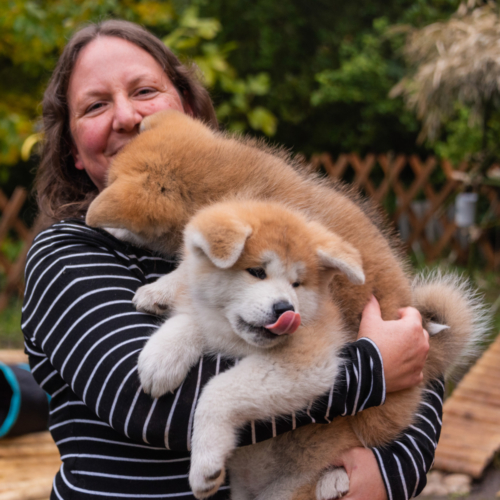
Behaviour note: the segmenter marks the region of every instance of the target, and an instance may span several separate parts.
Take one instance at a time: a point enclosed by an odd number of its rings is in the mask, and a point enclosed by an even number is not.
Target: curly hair
[[[71,75],[81,50],[96,38],[104,36],[121,38],[134,44],[147,52],[158,62],[177,89],[182,98],[186,100],[196,117],[201,119],[217,130],[218,125],[210,95],[197,77],[195,69],[182,64],[176,56],[155,36],[137,24],[121,20],[109,20],[102,22],[88,25],[75,33],[66,46],[57,64],[44,94],[42,124],[44,135],[41,152],[41,158],[35,181],[36,198],[41,212],[53,220],[84,215],[90,203],[98,195],[98,190],[89,177],[85,170],[78,170],[75,166],[72,154],[72,140],[69,122],[69,114],[67,94]]]

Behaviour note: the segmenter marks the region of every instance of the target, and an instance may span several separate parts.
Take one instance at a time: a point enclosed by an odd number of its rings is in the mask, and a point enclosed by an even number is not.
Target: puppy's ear
[[[337,235],[327,230],[327,234],[317,248],[317,255],[319,259],[320,265],[328,269],[332,269],[343,273],[353,284],[360,285],[365,283],[365,276],[363,271],[361,255],[357,249]]]
[[[232,214],[222,211],[209,209],[196,216],[188,225],[185,230],[185,242],[188,249],[194,252],[201,252],[207,256],[212,262],[216,266],[223,269],[227,269],[234,265],[239,258],[244,248],[247,238],[252,234],[252,228],[249,224]]]
[[[119,196],[118,190],[114,184],[104,189],[91,203],[87,211],[86,218],[86,224],[92,227],[122,227],[117,223],[117,219],[121,217],[122,212],[120,202],[123,198]]]
[[[164,120],[168,119],[170,113],[167,111],[160,111],[151,115],[147,116],[141,121],[139,129],[140,133],[150,130],[159,126]]]
[[[137,209],[136,202],[136,198],[128,187],[119,181],[116,181],[107,187],[91,202],[86,215],[86,224],[92,227],[111,228],[123,228],[132,230],[136,219],[141,212]]]

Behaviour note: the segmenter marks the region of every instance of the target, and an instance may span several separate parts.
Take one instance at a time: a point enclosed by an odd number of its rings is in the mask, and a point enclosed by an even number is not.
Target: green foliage
[[[2,240],[0,247],[0,252],[11,262],[15,261],[22,250],[23,244],[22,240],[15,239],[15,240],[7,236]]]
[[[193,60],[203,73],[214,100],[218,117],[225,128],[237,131],[251,131],[270,136],[277,142],[304,153],[357,151],[361,153],[390,151],[448,156],[457,161],[478,148],[477,129],[469,124],[466,110],[458,110],[455,118],[447,124],[437,143],[418,145],[416,141],[420,126],[415,116],[404,108],[402,99],[389,99],[388,92],[407,72],[401,53],[404,36],[393,27],[408,25],[420,27],[448,17],[458,8],[460,0],[360,0],[356,2],[341,2],[294,0],[279,2],[264,0],[168,0],[160,2],[149,0],[4,0],[0,7],[0,93],[0,184],[13,177],[6,166],[18,164],[22,143],[36,131],[35,121],[41,110],[39,105],[45,84],[68,37],[82,23],[113,17],[128,19],[144,25],[161,38],[183,59]],[[496,132],[498,117],[492,115],[490,126]],[[28,165],[20,163],[15,169],[27,169]]]
[[[22,332],[20,327],[21,323],[21,313],[22,303],[20,299],[16,299],[11,302],[6,309],[0,312],[0,349],[22,349],[24,345]]]
[[[463,106],[456,105],[456,119],[445,124],[443,137],[432,143],[433,146],[438,156],[449,159],[455,165],[459,164],[461,161],[470,159],[471,156],[481,150],[481,146],[483,133],[479,124],[471,121],[469,110]]]
[[[241,131],[253,129],[272,136],[276,128],[276,117],[260,104],[254,104],[254,97],[266,94],[269,89],[269,78],[264,72],[250,73],[241,79],[227,58],[238,45],[230,41],[222,43],[216,39],[221,30],[221,23],[215,17],[200,17],[195,7],[176,9],[172,1],[119,0],[6,0],[0,6],[0,95],[0,183],[4,184],[10,174],[9,167],[18,164],[21,158],[21,148],[26,139],[36,132],[36,120],[41,112],[40,105],[44,88],[61,52],[72,32],[84,23],[110,18],[121,18],[142,24],[159,36],[182,58],[194,60],[205,76],[207,84],[215,95],[223,94],[223,98],[218,101],[218,113],[221,119]]]
[[[235,2],[224,0],[190,0],[191,4],[199,5],[201,16],[214,16],[220,19],[223,28],[218,37],[221,41],[237,40],[239,49],[231,53],[229,59],[242,77],[248,74],[264,71],[270,75],[270,92],[256,100],[278,118],[276,140],[306,154],[328,151],[334,154],[354,150],[363,153],[369,151],[386,151],[427,153],[428,149],[416,144],[419,124],[412,114],[406,111],[401,100],[391,100],[386,96],[392,87],[404,74],[406,68],[399,52],[404,38],[386,36],[391,26],[403,24],[421,26],[449,16],[459,6],[459,0],[390,0],[360,0],[356,2],[340,2],[293,0],[286,2],[270,2],[266,0],[239,0]]]
[[[316,106],[334,103],[347,105],[356,111],[359,118],[358,125],[346,134],[343,142],[348,145],[346,150],[353,150],[372,147],[379,134],[380,123],[386,121],[398,121],[401,128],[414,132],[418,129],[418,124],[412,113],[406,111],[402,101],[389,98],[388,94],[390,90],[404,74],[404,69],[401,64],[389,57],[392,49],[387,36],[388,22],[386,18],[379,18],[374,23],[374,31],[362,34],[355,39],[344,39],[339,46],[339,67],[335,69],[328,69],[315,74],[319,87],[311,96],[311,103]]]
[[[275,116],[268,110],[261,106],[252,107],[252,102],[255,96],[261,96],[267,94],[269,90],[269,76],[264,72],[248,75],[245,79],[239,78],[236,71],[228,62],[228,57],[237,47],[237,43],[231,42],[220,44],[213,41],[221,29],[220,23],[214,18],[199,18],[197,7],[188,7],[178,19],[178,27],[162,40],[183,59],[193,61],[200,69],[208,86],[215,96],[223,92],[225,96],[221,102],[216,102],[216,109],[218,118],[229,130],[244,132],[249,126],[255,130],[259,130],[270,137],[275,134],[277,122]]]

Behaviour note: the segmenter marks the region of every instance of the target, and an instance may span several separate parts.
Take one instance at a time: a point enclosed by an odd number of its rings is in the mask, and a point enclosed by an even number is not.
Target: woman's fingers
[[[406,319],[410,320],[413,319],[421,325],[422,323],[422,318],[420,313],[416,308],[412,307],[406,307],[398,310],[400,317],[400,319]]]
[[[349,491],[343,499],[350,500],[387,500],[386,491],[376,459],[372,451],[364,448],[352,448],[344,453],[335,461],[335,465],[344,467],[349,478]]]
[[[399,320],[385,321],[381,318],[379,302],[372,296],[363,311],[358,337],[367,337],[374,341],[380,350],[384,366],[384,371],[387,393],[408,388],[418,384],[423,380],[423,369],[429,350],[429,335],[422,325],[421,313],[413,307],[406,307],[399,310]]]

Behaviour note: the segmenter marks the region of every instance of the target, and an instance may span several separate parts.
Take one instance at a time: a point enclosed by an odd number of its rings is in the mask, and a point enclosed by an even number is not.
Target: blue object
[[[7,365],[1,362],[0,363],[0,371],[9,385],[12,391],[12,395],[8,407],[7,415],[0,428],[0,437],[7,435],[14,425],[18,417],[21,406],[21,390],[17,379],[12,369]]]
[[[39,432],[47,429],[49,406],[49,401],[47,395],[38,385],[31,374],[29,365],[25,364],[6,365],[0,361],[0,438],[20,435],[32,432]]]

